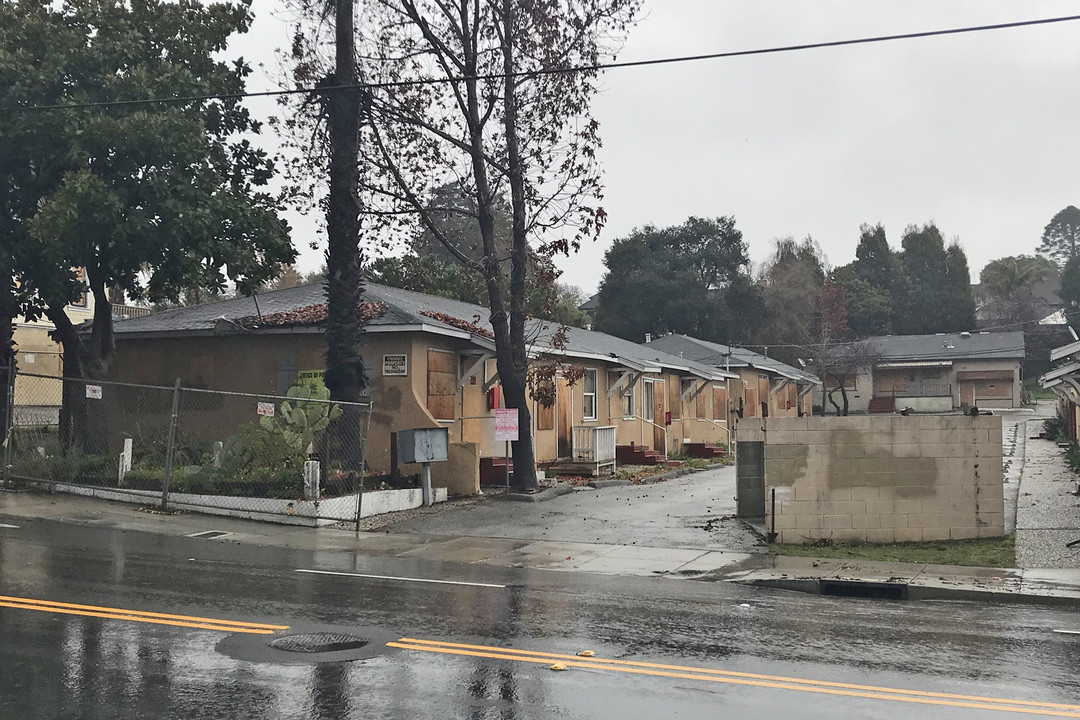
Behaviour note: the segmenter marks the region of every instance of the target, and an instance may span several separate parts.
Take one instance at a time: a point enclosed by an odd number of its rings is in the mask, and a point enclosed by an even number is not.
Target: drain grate
[[[312,653],[335,652],[358,649],[368,645],[369,641],[359,637],[345,634],[333,633],[303,633],[277,637],[268,641],[267,645],[274,649],[290,652],[305,653]]]
[[[835,580],[829,580],[821,579],[819,583],[819,594],[829,596],[897,600],[908,600],[908,588],[906,584],[883,582],[870,582]]]
[[[232,535],[232,532],[218,531],[201,531],[186,535],[185,537],[203,539],[214,539]]]

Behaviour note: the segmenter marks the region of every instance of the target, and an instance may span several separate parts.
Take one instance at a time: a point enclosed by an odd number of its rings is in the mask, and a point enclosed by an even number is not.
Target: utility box
[[[399,461],[403,463],[428,463],[448,460],[448,430],[444,428],[419,428],[399,431],[397,435],[397,444]]]

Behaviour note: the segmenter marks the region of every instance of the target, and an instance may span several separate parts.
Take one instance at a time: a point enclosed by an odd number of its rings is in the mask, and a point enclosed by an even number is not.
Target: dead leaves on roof
[[[448,314],[429,310],[420,311],[421,315],[430,318],[447,325],[490,339],[494,340],[494,333],[490,330],[481,326],[476,323],[466,321]],[[479,316],[475,319],[479,322]]]
[[[305,326],[321,324],[327,320],[328,306],[324,303],[310,305],[292,310],[263,315],[261,319],[257,316],[247,316],[239,320],[240,324],[252,328],[260,326],[269,327]],[[387,311],[388,307],[385,303],[371,302],[361,302],[360,309],[361,319],[366,322],[376,319],[381,316]]]

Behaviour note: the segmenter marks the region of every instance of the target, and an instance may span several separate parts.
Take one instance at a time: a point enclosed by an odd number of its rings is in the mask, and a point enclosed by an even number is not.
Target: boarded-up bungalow
[[[415,427],[447,427],[451,445],[449,462],[432,465],[434,485],[447,487],[452,495],[477,492],[482,469],[491,470],[505,453],[504,443],[495,441],[494,410],[505,405],[498,377],[487,307],[369,283],[364,296],[366,313],[371,316],[361,347],[371,381],[373,412],[367,455],[368,467],[385,473],[391,464],[391,433]],[[570,327],[563,342],[551,341],[558,328],[541,320],[530,323],[530,356],[536,362],[554,362],[560,369],[554,380],[556,400],[549,407],[533,400],[531,429],[538,464],[573,458],[577,448],[613,433],[618,445],[654,451],[662,457],[705,444],[728,443],[727,382],[735,374],[600,333]],[[283,394],[301,378],[318,377],[325,368],[323,325],[325,299],[322,285],[314,284],[260,294],[257,299],[241,298],[153,314],[116,324],[117,348],[112,380],[167,385],[179,377],[185,386],[252,393]]]

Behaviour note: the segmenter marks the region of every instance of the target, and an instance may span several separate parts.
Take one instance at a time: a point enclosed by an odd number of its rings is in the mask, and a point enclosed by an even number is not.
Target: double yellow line
[[[544,664],[558,663],[566,667],[749,686],[869,699],[1046,716],[1080,718],[1080,706],[1064,704],[912,690],[710,669],[704,668],[529,651],[506,648],[404,638],[386,644],[390,647],[424,652]]]
[[[16,597],[0,596],[0,607],[40,611],[54,613],[156,624],[220,631],[229,633],[272,634],[277,631],[288,629],[289,626],[252,623],[201,617],[150,612],[67,603]]]

